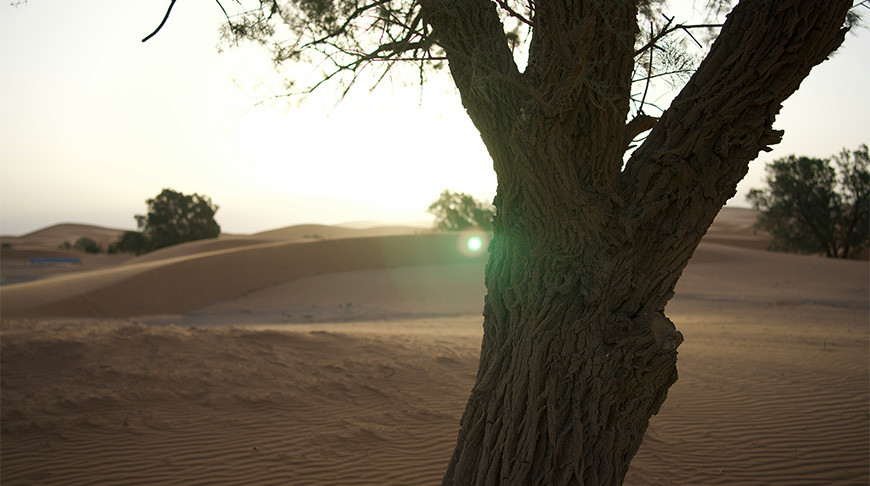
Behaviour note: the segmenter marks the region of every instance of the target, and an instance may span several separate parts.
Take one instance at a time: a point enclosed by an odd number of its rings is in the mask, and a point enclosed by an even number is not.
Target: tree
[[[146,200],[148,215],[136,215],[137,224],[147,242],[145,246],[149,251],[184,242],[217,237],[220,233],[220,227],[213,217],[219,207],[214,205],[209,197],[197,194],[187,195],[169,189],[165,189],[154,198]],[[142,248],[143,244],[140,238],[126,233],[121,237],[121,247]]]
[[[428,213],[435,215],[435,228],[441,231],[460,231],[474,227],[491,232],[494,215],[494,210],[491,206],[474,199],[471,195],[444,190],[436,201],[429,206]]]
[[[239,16],[229,16],[225,34],[230,39],[248,39],[273,47],[276,61],[321,61],[322,76],[312,87],[334,80],[346,88],[370,68],[384,73],[414,65],[425,80],[427,66],[446,63],[465,109],[491,155],[497,177],[496,212],[485,281],[484,332],[477,378],[461,421],[456,447],[444,477],[444,484],[619,484],[641,442],[651,415],[657,413],[676,378],[676,349],[683,338],[663,312],[685,265],[721,207],[732,196],[751,159],[781,140],[782,132],[772,128],[776,113],[814,66],[828,57],[845,39],[851,0],[743,0],[731,11],[703,61],[659,120],[642,113],[646,99],[632,79],[653,79],[677,50],[667,49],[666,34],[693,28],[658,16],[656,2],[620,0],[529,1],[501,0],[259,0]],[[623,157],[629,142],[655,124],[626,162]],[[626,123],[633,103],[635,118]]]
[[[832,159],[837,167],[831,166],[831,160],[791,156],[776,160],[767,167],[766,188],[750,190],[748,197],[754,208],[761,211],[757,225],[773,235],[772,250],[812,253],[824,253],[827,257],[854,258],[870,244],[870,159],[867,146],[863,145],[853,152],[845,149]]]

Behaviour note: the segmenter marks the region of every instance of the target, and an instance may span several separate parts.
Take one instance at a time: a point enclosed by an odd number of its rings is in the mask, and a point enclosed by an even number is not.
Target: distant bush
[[[88,237],[80,237],[73,246],[73,249],[82,250],[88,253],[96,254],[101,252],[102,247],[92,239]]]
[[[12,247],[12,243],[8,242],[4,242],[3,244],[2,242],[2,249],[9,249]]]
[[[69,250],[73,248],[73,245],[68,241],[64,241],[62,244],[58,245],[58,248],[62,249]]]
[[[139,255],[150,251],[151,246],[151,242],[143,233],[135,231],[125,231],[121,236],[118,241],[112,243],[109,247],[109,253],[123,252],[132,253],[136,255]]]

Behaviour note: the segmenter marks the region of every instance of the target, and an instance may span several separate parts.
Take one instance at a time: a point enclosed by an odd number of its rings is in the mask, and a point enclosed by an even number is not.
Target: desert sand
[[[484,255],[464,253],[462,236],[431,234],[412,228],[383,228],[367,231],[312,225],[186,244],[141,256],[83,256],[81,265],[50,267],[28,265],[25,258],[56,252],[57,238],[73,241],[90,229],[66,224],[29,238],[4,238],[0,303],[0,482],[4,484],[437,484],[447,463],[476,370],[481,337]],[[651,426],[627,476],[626,484],[870,484],[870,272],[868,261],[846,261],[766,252],[767,238],[750,230],[754,215],[748,210],[726,209],[714,224],[685,271],[667,313],[686,338],[679,351],[679,379]]]

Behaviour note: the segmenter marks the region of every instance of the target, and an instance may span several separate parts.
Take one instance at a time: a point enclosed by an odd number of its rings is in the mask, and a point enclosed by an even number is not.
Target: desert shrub
[[[151,242],[143,233],[135,231],[125,231],[119,238],[117,241],[112,243],[109,248],[110,253],[117,252],[125,252],[137,255],[150,251],[151,247]]]
[[[95,254],[98,253],[102,250],[101,246],[92,239],[88,237],[80,237],[73,246],[74,249],[81,250],[86,252]]]

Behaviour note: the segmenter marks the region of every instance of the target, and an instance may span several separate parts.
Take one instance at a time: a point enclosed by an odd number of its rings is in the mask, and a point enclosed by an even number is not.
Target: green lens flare
[[[477,252],[481,250],[483,243],[481,238],[477,236],[471,236],[467,241],[467,249],[473,252]]]

